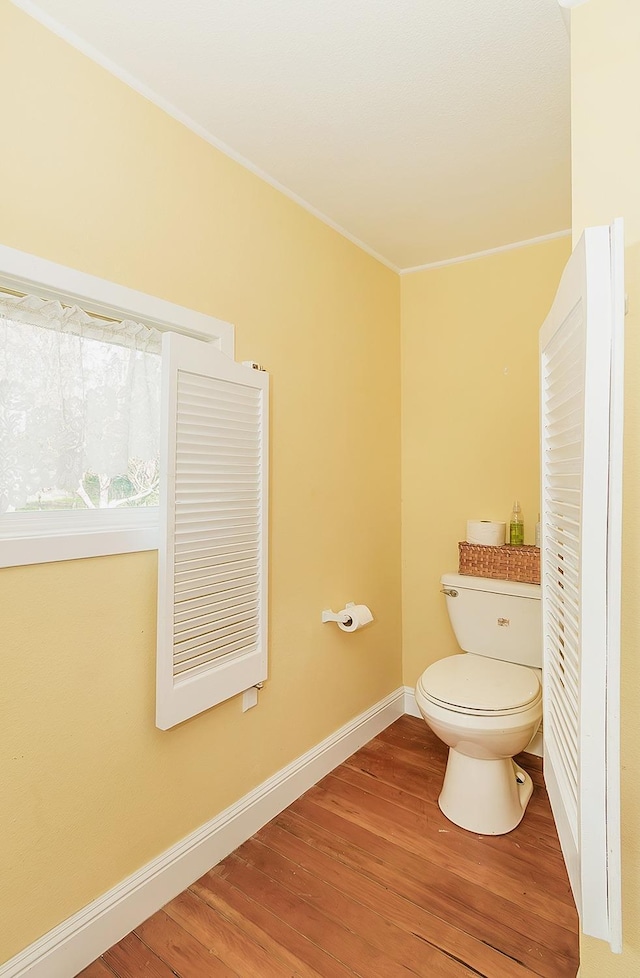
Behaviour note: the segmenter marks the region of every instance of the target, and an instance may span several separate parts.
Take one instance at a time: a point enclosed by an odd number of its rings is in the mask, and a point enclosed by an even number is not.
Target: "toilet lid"
[[[540,697],[541,689],[537,674],[532,669],[511,663],[471,654],[458,654],[440,660],[428,667],[420,678],[419,685],[424,695],[435,702],[459,711],[487,714],[513,712],[524,709]]]

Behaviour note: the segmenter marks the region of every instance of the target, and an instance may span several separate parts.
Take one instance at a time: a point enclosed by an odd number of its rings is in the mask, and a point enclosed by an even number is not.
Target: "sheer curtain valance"
[[[133,321],[114,322],[91,316],[78,307],[30,296],[15,296],[0,292],[0,512],[35,510],[94,509],[157,504],[158,474],[161,334],[158,330]]]

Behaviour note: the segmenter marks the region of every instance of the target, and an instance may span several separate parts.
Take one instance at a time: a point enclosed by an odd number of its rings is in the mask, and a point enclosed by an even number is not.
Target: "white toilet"
[[[530,743],[542,718],[541,661],[542,656],[540,586],[446,573],[441,581],[454,634],[464,653],[447,657],[430,665],[421,676],[416,687],[416,702],[427,724],[450,749],[439,804],[447,819],[472,832],[487,835],[505,834],[515,828],[522,818],[534,787],[529,776],[512,759]]]

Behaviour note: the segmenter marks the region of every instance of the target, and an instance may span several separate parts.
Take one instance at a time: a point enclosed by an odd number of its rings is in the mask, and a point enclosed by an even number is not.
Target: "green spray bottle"
[[[518,500],[515,500],[510,520],[509,541],[511,545],[524,545],[524,526],[521,508]]]

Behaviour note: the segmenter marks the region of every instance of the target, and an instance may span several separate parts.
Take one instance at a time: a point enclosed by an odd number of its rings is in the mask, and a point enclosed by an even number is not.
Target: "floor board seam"
[[[574,907],[555,832],[539,758],[517,758],[533,777],[537,791],[520,827],[507,840],[467,833],[445,821],[436,804],[448,750],[419,718],[403,716],[351,756],[185,890],[88,967],[104,978],[129,978],[147,971],[177,978],[184,974],[255,978],[287,976],[291,978],[370,978],[382,974],[396,978],[424,978],[426,974],[459,978],[575,978],[579,954],[577,931],[570,922]]]
[[[394,895],[410,904],[418,910],[424,913],[428,913],[431,917],[451,926],[450,921],[435,909],[427,908],[413,900],[408,896],[393,888]],[[473,940],[491,947],[496,952],[517,962],[518,959],[499,948],[484,941],[471,932],[462,925],[457,923],[453,926],[469,939]],[[361,869],[361,874],[372,882],[387,889],[391,889],[390,883],[385,883],[370,874],[365,870]],[[527,936],[516,930],[512,930],[513,938],[522,941],[527,940]],[[460,907],[464,906],[458,901],[452,900],[450,905]],[[541,946],[540,942],[536,941],[535,944]],[[344,864],[349,868],[348,864]]]

